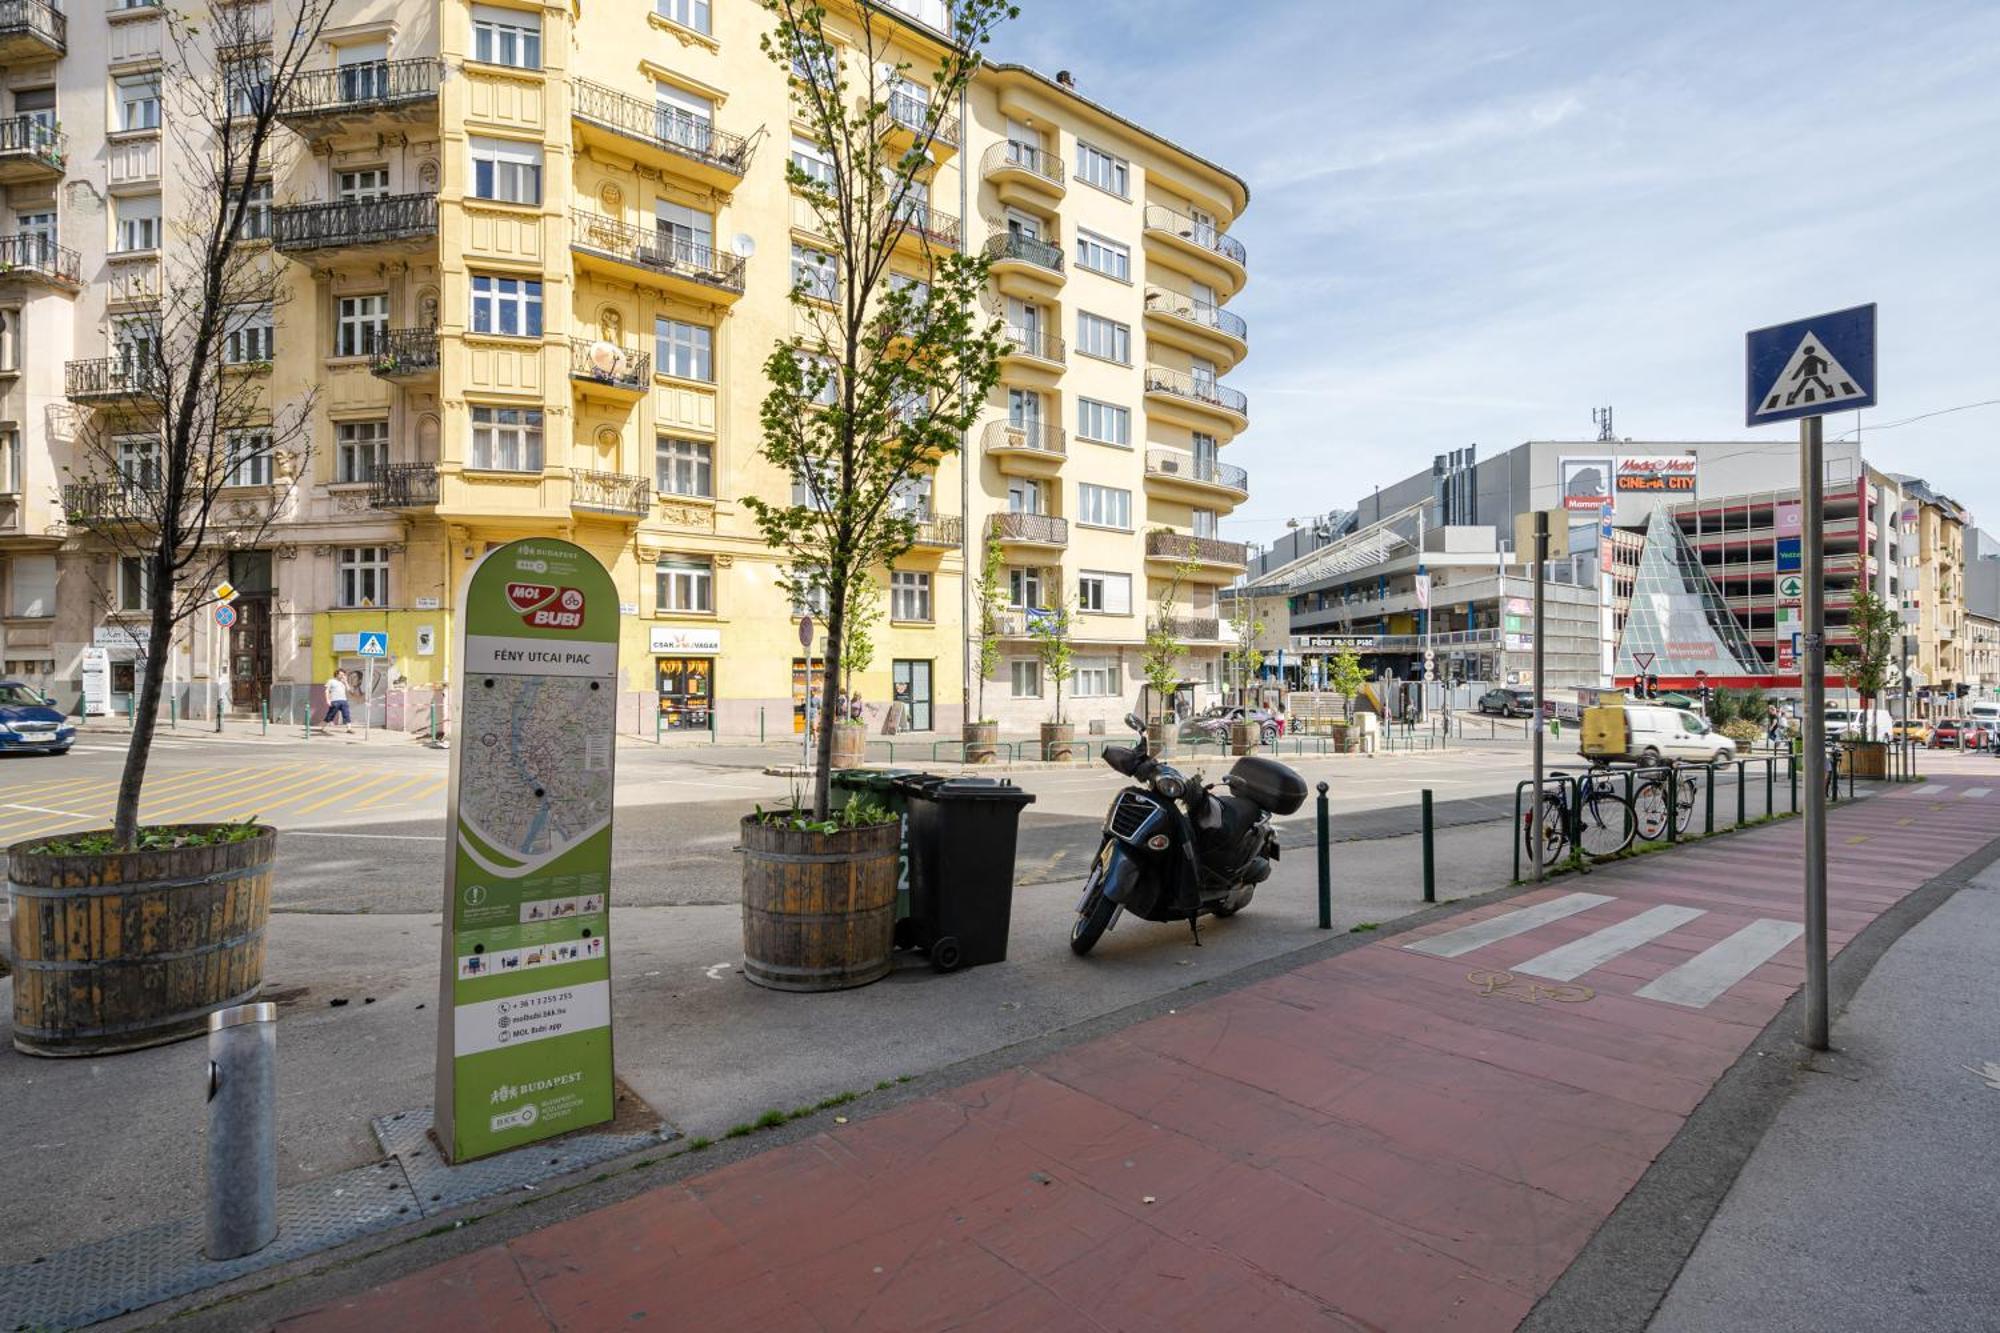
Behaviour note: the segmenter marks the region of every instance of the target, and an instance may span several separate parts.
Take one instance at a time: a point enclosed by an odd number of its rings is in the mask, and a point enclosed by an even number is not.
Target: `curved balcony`
[[[1184,451],[1153,448],[1146,453],[1145,476],[1148,491],[1164,497],[1184,499],[1196,504],[1236,504],[1247,498],[1249,491],[1247,473],[1242,467],[1201,458]]]
[[[66,152],[66,136],[36,117],[21,115],[0,120],[0,185],[55,182],[63,175]]]
[[[1059,551],[1067,546],[1068,523],[1064,518],[1049,515],[1011,512],[992,514],[989,529],[990,537],[1005,546]]]
[[[753,150],[747,138],[720,130],[708,122],[673,107],[635,97],[581,77],[572,82],[572,116],[580,141],[655,168],[724,188],[732,188],[747,173]]]
[[[894,218],[905,225],[898,239],[904,245],[923,251],[940,249],[957,251],[960,238],[959,218],[917,200],[909,200],[895,207]]]
[[[1145,371],[1145,392],[1150,404],[1158,411],[1191,424],[1197,429],[1208,428],[1220,423],[1233,434],[1248,426],[1248,399],[1241,391],[1216,383],[1213,378],[1149,365]]]
[[[373,508],[389,510],[436,507],[439,501],[439,476],[436,463],[394,463],[376,466],[371,477],[370,504]]]
[[[30,61],[57,58],[66,54],[67,20],[64,13],[46,0],[0,0],[0,62]]]
[[[629,402],[643,396],[652,383],[652,358],[649,352],[626,349],[604,341],[572,337],[570,375],[576,386],[586,393],[620,402]]]
[[[1004,232],[990,237],[985,244],[984,253],[989,262],[991,275],[1004,293],[1043,297],[1065,281],[1063,250],[1058,245],[1012,232]]]
[[[570,509],[574,512],[612,515],[637,520],[650,512],[652,500],[651,483],[647,478],[628,474],[579,469],[571,469]]]
[[[1247,274],[1247,250],[1213,223],[1198,220],[1162,205],[1148,203],[1143,214],[1144,240],[1157,245],[1160,254],[1176,266],[1187,270],[1232,294],[1241,289]]]
[[[1146,560],[1162,573],[1174,573],[1188,566],[1190,579],[1203,583],[1225,583],[1233,580],[1247,565],[1247,549],[1244,544],[1157,530],[1146,534],[1145,544]]]
[[[35,280],[71,292],[80,288],[80,259],[77,252],[57,245],[53,239],[40,233],[22,233],[9,236],[0,236],[0,280],[9,278]]]
[[[1224,370],[1235,367],[1247,354],[1247,323],[1238,315],[1219,306],[1150,284],[1145,291],[1145,309],[1149,334],[1164,344],[1178,346],[1194,354],[1220,363]]]
[[[1002,331],[1007,347],[1002,351],[1008,370],[1013,378],[1023,378],[1022,372],[1027,372],[1025,377],[1050,384],[1061,374],[1066,362],[1066,349],[1063,338],[1049,330],[1009,325]]]
[[[888,129],[892,135],[912,142],[928,130],[933,113],[928,101],[905,92],[892,92],[886,100],[885,112]],[[938,113],[930,141],[936,157],[941,160],[959,147],[962,142],[960,120],[948,113]]]
[[[316,255],[338,250],[366,253],[410,253],[432,246],[438,233],[438,200],[434,193],[416,193],[363,199],[287,205],[273,211],[273,244],[279,252],[294,255]]]
[[[991,145],[982,156],[982,178],[994,185],[1001,202],[1045,206],[1062,198],[1065,193],[1065,169],[1062,159],[1034,145],[1009,140]]]
[[[1059,473],[1066,454],[1066,435],[1062,428],[1036,421],[1020,423],[1001,420],[988,424],[984,436],[984,450],[1004,474],[1033,477],[1052,477]]]
[[[375,131],[435,120],[444,67],[442,59],[425,57],[396,60],[378,60],[302,72],[292,81],[276,113],[279,120],[312,143],[336,134]]]
[[[915,545],[919,547],[938,549],[957,549],[963,545],[964,526],[962,518],[957,515],[938,515],[922,514],[915,517],[916,526]]]
[[[370,372],[377,377],[404,383],[434,380],[439,374],[441,359],[439,333],[434,329],[389,330],[375,345],[370,357]]]
[[[673,239],[650,227],[639,227],[583,210],[572,210],[571,251],[579,266],[625,282],[640,281],[658,290],[710,304],[731,303],[744,292],[745,261],[739,256],[722,254],[708,247]]]

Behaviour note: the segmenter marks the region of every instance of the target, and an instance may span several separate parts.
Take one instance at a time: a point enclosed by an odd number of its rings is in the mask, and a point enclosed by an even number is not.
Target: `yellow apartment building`
[[[800,726],[809,665],[779,564],[739,499],[791,490],[758,453],[763,359],[795,326],[788,291],[832,262],[783,169],[819,158],[759,40],[773,20],[756,0],[658,0],[651,6],[357,0],[339,5],[310,68],[280,109],[288,140],[255,230],[285,274],[255,365],[275,403],[312,403],[312,450],[245,473],[237,500],[281,506],[272,529],[229,557],[238,618],[226,631],[204,615],[159,660],[180,709],[202,715],[221,692],[232,707],[295,720],[333,669],[363,674],[376,724],[418,728],[450,677],[454,599],[470,564],[492,545],[526,535],[570,537],[598,555],[621,588],[624,728],[774,738]],[[1221,307],[1245,282],[1244,252],[1226,232],[1248,199],[1240,180],[1038,73],[1004,64],[984,69],[937,144],[928,200],[897,264],[902,277],[921,282],[933,249],[986,246],[996,259],[991,310],[1019,335],[989,413],[964,450],[905,495],[921,538],[877,583],[885,611],[859,691],[872,708],[904,701],[910,729],[954,736],[965,712],[966,568],[989,536],[1002,544],[1018,609],[1081,597],[1077,717],[1115,716],[1139,702],[1138,649],[1166,579],[1182,579],[1173,618],[1193,694],[1218,679],[1215,589],[1240,572],[1244,551],[1215,532],[1248,483],[1218,452],[1248,421],[1243,396],[1217,381],[1246,353],[1243,321]],[[67,16],[41,0],[0,1],[0,552],[0,657],[7,670],[73,695],[84,649],[110,653],[115,694],[133,688],[133,624],[145,599],[95,537],[91,498],[63,488],[74,438],[86,423],[113,430],[131,406],[119,377],[121,320],[155,291],[180,184],[162,145],[173,92],[158,8],[81,7]],[[1025,726],[1047,713],[1029,640],[1012,637],[986,711]],[[932,0],[875,11],[916,78],[934,65],[946,21]],[[921,117],[921,82],[889,98],[892,121]],[[384,634],[386,658],[359,651]]]

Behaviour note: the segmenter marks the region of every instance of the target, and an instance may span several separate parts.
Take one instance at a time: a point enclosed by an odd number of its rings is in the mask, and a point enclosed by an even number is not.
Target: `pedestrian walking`
[[[322,725],[330,727],[337,719],[350,735],[352,730],[347,683],[340,670],[335,667],[325,684],[326,706]]]
[[[1784,717],[1776,703],[1767,704],[1765,727],[1767,744],[1772,751],[1777,751],[1784,728]]]

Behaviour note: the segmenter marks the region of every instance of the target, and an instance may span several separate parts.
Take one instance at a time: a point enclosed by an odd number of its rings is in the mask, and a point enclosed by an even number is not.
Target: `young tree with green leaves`
[[[798,331],[778,342],[764,365],[769,388],[761,406],[762,456],[795,482],[793,501],[781,504],[751,495],[742,499],[770,546],[788,555],[791,569],[812,571],[813,589],[782,580],[795,597],[817,590],[825,599],[829,660],[841,660],[857,583],[902,555],[915,542],[916,520],[895,503],[900,491],[957,451],[998,380],[1003,325],[981,313],[989,266],[983,255],[965,255],[927,200],[935,146],[997,27],[1019,12],[1004,0],[957,0],[948,43],[920,99],[898,89],[913,80],[911,62],[897,59],[891,43],[905,21],[871,4],[859,4],[836,38],[826,9],[808,0],[765,0],[776,24],[761,46],[788,77],[794,118],[827,164],[816,174],[788,161],[786,175],[824,242],[824,264],[797,266],[790,298]],[[813,796],[814,816],[826,816],[833,732],[821,733]],[[892,255],[911,244],[929,266],[925,281],[892,281]],[[837,698],[838,677],[829,671],[822,702],[829,717]]]
[[[1001,648],[1006,587],[1003,551],[998,543],[989,539],[984,543],[979,576],[974,585],[974,614],[973,665],[976,673],[977,715],[972,721],[983,723],[991,721],[984,711],[984,687],[987,679],[997,671],[1001,662]]]
[[[1367,675],[1356,652],[1351,647],[1342,647],[1336,654],[1329,668],[1328,682],[1333,691],[1343,696],[1347,717],[1352,718],[1354,698],[1367,683]]]
[[[1149,624],[1141,657],[1142,672],[1155,700],[1155,718],[1164,719],[1171,711],[1171,704],[1179,679],[1179,664],[1182,653],[1177,621],[1179,592],[1183,583],[1196,567],[1191,560],[1179,564],[1174,575],[1164,586]]]
[[[1239,601],[1235,609],[1239,612],[1232,619],[1235,636],[1234,644],[1226,655],[1226,663],[1235,675],[1238,683],[1239,704],[1247,708],[1250,703],[1250,681],[1265,662],[1265,654],[1256,644],[1268,626],[1257,615],[1258,610],[1254,602]]]
[[[1895,648],[1900,626],[1898,611],[1871,590],[1858,590],[1853,594],[1848,623],[1856,641],[1853,650],[1837,650],[1829,657],[1829,665],[1840,673],[1861,697],[1866,739],[1874,740],[1873,712],[1876,700],[1890,683],[1890,674],[1896,666]]]
[[[873,663],[875,652],[873,632],[882,617],[882,600],[879,589],[870,578],[864,577],[856,581],[849,603],[846,632],[838,661],[842,677],[842,689],[852,699],[854,692],[854,676],[866,672]]]
[[[1068,599],[1059,599],[1053,607],[1029,611],[1029,630],[1036,643],[1036,650],[1045,678],[1054,686],[1052,723],[1063,723],[1062,700],[1063,687],[1075,674],[1072,637],[1075,613]]]

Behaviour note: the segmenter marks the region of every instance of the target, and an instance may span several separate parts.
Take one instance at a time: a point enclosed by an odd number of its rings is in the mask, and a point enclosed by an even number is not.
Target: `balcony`
[[[920,514],[915,516],[916,528],[914,544],[918,547],[942,549],[959,549],[963,544],[964,527],[962,517],[955,515],[942,515]]]
[[[891,93],[886,102],[887,128],[892,136],[912,143],[926,131],[932,118],[932,109],[927,100],[901,91]],[[960,122],[955,116],[943,113],[936,116],[936,124],[931,140],[933,156],[940,160],[961,145],[962,139]]]
[[[1241,391],[1218,384],[1213,378],[1149,365],[1145,371],[1145,393],[1155,410],[1184,421],[1198,429],[1213,429],[1218,423],[1232,434],[1248,426],[1248,399]]]
[[[376,344],[370,358],[370,371],[374,376],[400,383],[424,382],[435,379],[439,374],[441,361],[440,337],[436,329],[409,329],[387,331]]]
[[[1232,294],[1241,289],[1247,275],[1247,253],[1242,244],[1219,229],[1214,223],[1196,219],[1161,205],[1148,204],[1143,212],[1144,239],[1155,244],[1160,254],[1177,267],[1185,269]]]
[[[0,63],[13,63],[58,58],[66,54],[67,24],[66,16],[47,0],[0,0]]]
[[[0,236],[0,280],[9,278],[35,280],[72,292],[80,288],[80,260],[76,251],[63,248],[42,233],[23,233],[10,236]]]
[[[387,510],[428,508],[435,507],[439,501],[439,476],[437,466],[432,463],[394,463],[377,466],[372,476],[369,502],[372,508]]]
[[[1220,623],[1217,618],[1172,616],[1163,620],[1156,617],[1148,617],[1147,630],[1148,635],[1163,633],[1181,641],[1192,642],[1214,642],[1220,640]]]
[[[65,162],[66,136],[36,117],[24,115],[0,120],[0,185],[9,185],[54,182],[62,177]]]
[[[574,385],[587,394],[627,403],[642,397],[653,381],[651,353],[624,349],[606,341],[571,337],[570,341],[571,355],[570,375]]]
[[[1247,324],[1240,316],[1219,306],[1155,286],[1148,286],[1145,295],[1145,309],[1149,332],[1157,341],[1184,348],[1194,355],[1217,361],[1225,371],[1239,363],[1247,353]]]
[[[1144,469],[1149,492],[1168,497],[1186,499],[1194,503],[1239,502],[1248,497],[1247,470],[1235,465],[1223,463],[1178,450],[1149,448]]]
[[[1061,199],[1065,193],[1065,170],[1061,158],[1034,145],[1009,140],[989,146],[982,159],[982,177],[994,186],[1002,203],[1024,203],[1044,207]]]
[[[1066,349],[1064,341],[1059,335],[1049,330],[1010,325],[1004,329],[1003,335],[1008,346],[1002,353],[1010,365],[1025,362],[1039,363],[1039,368],[1059,374],[1066,361]]]
[[[894,207],[894,221],[902,223],[903,228],[898,238],[899,242],[918,251],[945,250],[956,251],[959,245],[960,233],[959,219],[920,200],[911,199]]]
[[[427,57],[397,60],[380,60],[300,73],[292,82],[276,117],[309,141],[321,141],[333,135],[388,130],[400,125],[435,121],[444,67],[442,60]]]
[[[1242,571],[1248,562],[1245,544],[1154,530],[1146,534],[1146,559],[1168,571],[1174,571],[1183,566],[1192,566],[1191,574],[1200,582],[1229,581]]]
[[[1061,285],[1065,278],[1062,248],[1051,243],[1012,232],[1005,232],[990,237],[984,247],[991,274],[1004,293],[1038,297]]]
[[[434,193],[409,194],[277,207],[273,214],[273,242],[279,252],[294,255],[317,254],[338,250],[379,253],[410,253],[433,246],[438,232],[438,201]]]
[[[142,517],[142,506],[136,505],[132,495],[121,482],[68,482],[61,487],[61,498],[64,517],[71,526],[96,527],[126,523]]]
[[[742,180],[753,153],[747,138],[716,129],[709,123],[675,108],[633,97],[589,80],[579,79],[572,82],[572,115],[580,141],[651,167],[728,190]]]
[[[1038,421],[1014,422],[1000,419],[987,425],[984,437],[984,453],[994,460],[1003,474],[1033,477],[1052,477],[1058,475],[1066,454],[1066,434],[1062,428]]]
[[[992,515],[989,530],[991,538],[1004,546],[1048,550],[1060,550],[1067,546],[1067,521],[1061,517],[1039,514],[1011,512]]]
[[[627,282],[638,280],[663,291],[711,304],[732,302],[744,292],[745,260],[666,235],[655,229],[631,225],[597,214],[575,209],[572,214],[572,253],[582,268]]]
[[[153,397],[166,387],[167,379],[164,369],[155,360],[135,354],[66,362],[65,395],[71,403],[115,405]]]
[[[649,514],[652,501],[652,483],[645,477],[611,472],[571,469],[570,507],[573,512],[614,515],[635,520]]]

